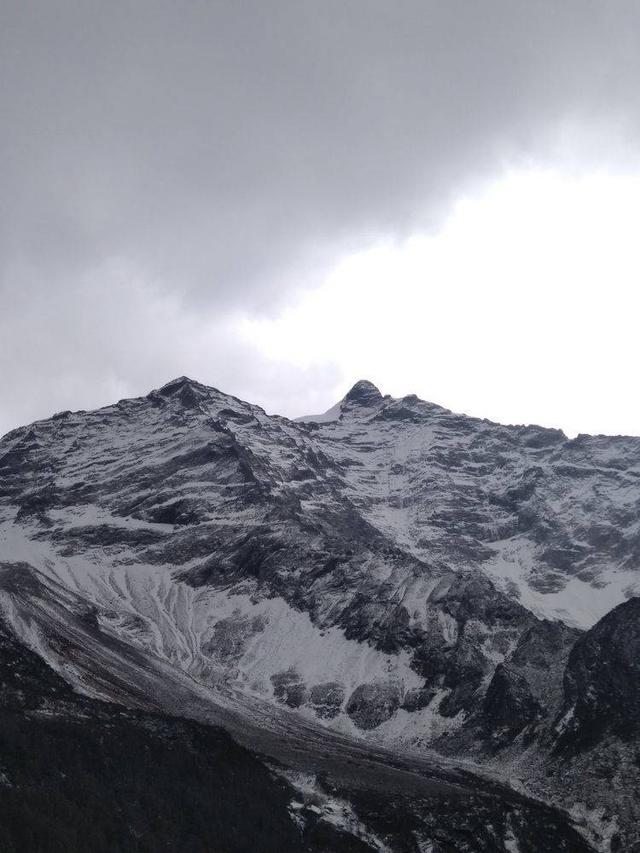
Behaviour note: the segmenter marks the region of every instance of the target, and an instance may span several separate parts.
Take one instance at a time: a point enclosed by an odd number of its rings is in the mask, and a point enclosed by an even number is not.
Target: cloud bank
[[[292,414],[294,404],[316,410],[342,380],[349,365],[328,362],[322,367],[267,362],[250,341],[235,334],[239,321],[276,318],[348,255],[379,243],[439,229],[459,195],[480,190],[512,167],[550,165],[568,172],[637,170],[640,6],[632,2],[424,2],[368,0],[171,1],[5,0],[0,11],[0,307],[0,431],[63,407],[89,407],[122,395],[142,392],[182,372]]]

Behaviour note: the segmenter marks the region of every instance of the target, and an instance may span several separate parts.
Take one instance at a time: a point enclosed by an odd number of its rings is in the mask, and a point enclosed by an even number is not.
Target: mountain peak
[[[173,391],[185,385],[198,386],[201,384],[187,376],[183,375],[166,382],[160,389],[162,391]]]
[[[383,399],[380,391],[373,383],[367,380],[359,380],[353,386],[347,394],[337,403],[328,410],[322,414],[316,415],[307,415],[296,418],[297,421],[303,422],[326,423],[338,420],[342,416],[344,404],[351,403],[356,405],[369,406],[374,405]]]
[[[166,398],[178,399],[184,406],[193,408],[197,405],[201,398],[205,397],[206,387],[186,376],[181,376],[170,381],[161,387],[157,393]]]
[[[382,395],[378,388],[371,382],[367,380],[359,380],[353,386],[344,398],[345,402],[354,402],[360,404],[369,405],[377,402],[382,399]]]

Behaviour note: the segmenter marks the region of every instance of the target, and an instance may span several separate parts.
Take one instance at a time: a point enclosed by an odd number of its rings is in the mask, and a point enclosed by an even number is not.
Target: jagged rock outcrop
[[[359,728],[364,730],[375,729],[382,723],[391,718],[400,706],[401,694],[399,687],[395,684],[379,682],[362,684],[355,689],[349,698],[346,708],[347,714]]]
[[[527,727],[537,722],[542,717],[543,709],[534,696],[526,679],[507,665],[501,663],[495,671],[483,701],[482,718],[488,732],[495,742],[510,741]]]
[[[626,741],[637,738],[640,733],[640,598],[635,597],[616,607],[579,639],[571,650],[564,678],[564,703],[557,727],[559,734],[558,749],[583,750],[598,743],[608,734],[613,734]]]

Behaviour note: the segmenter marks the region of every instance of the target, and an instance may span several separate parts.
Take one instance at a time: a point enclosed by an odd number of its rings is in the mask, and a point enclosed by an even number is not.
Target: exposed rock
[[[58,495],[55,482],[51,482],[42,488],[29,493],[24,496],[20,503],[16,518],[17,522],[33,517],[46,524],[52,524],[47,516],[47,510],[56,505],[58,501]]]
[[[309,695],[306,685],[297,671],[292,669],[286,671],[274,674],[271,678],[273,688],[273,692],[276,699],[292,708],[298,708],[307,702]]]
[[[346,710],[349,716],[358,727],[364,730],[374,729],[393,716],[400,706],[401,694],[397,684],[377,682],[359,685],[352,693],[347,703]]]
[[[513,653],[508,659],[509,669],[522,675],[526,680],[535,698],[548,713],[553,713],[561,695],[565,668],[571,649],[580,636],[582,632],[559,621],[541,620],[536,622],[521,636]]]
[[[251,638],[265,629],[266,620],[262,617],[258,616],[250,618],[237,612],[233,615],[219,621],[214,625],[211,637],[202,644],[202,650],[205,655],[209,655],[227,664],[236,663],[245,652],[247,644]]]
[[[365,406],[375,404],[382,400],[382,396],[378,388],[372,382],[365,380],[357,381],[344,398],[345,402],[350,403],[354,403]]]
[[[401,708],[406,711],[413,712],[420,710],[428,706],[432,700],[437,694],[438,690],[426,688],[412,688],[405,693],[402,700]]]
[[[578,640],[570,653],[564,679],[564,705],[557,723],[560,749],[582,750],[597,744],[608,731],[626,740],[640,733],[640,600],[636,597],[616,607]]]
[[[340,713],[345,696],[344,686],[338,682],[326,682],[328,683],[317,684],[311,687],[308,704],[318,716],[325,719],[331,719],[336,717]]]
[[[538,721],[543,716],[543,710],[533,695],[526,679],[507,665],[500,664],[496,669],[483,701],[482,716],[485,727],[497,743],[511,740],[526,727]]]

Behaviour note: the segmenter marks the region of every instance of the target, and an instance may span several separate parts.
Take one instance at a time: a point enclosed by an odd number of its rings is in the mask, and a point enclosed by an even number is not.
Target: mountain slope
[[[0,835],[6,853],[74,853],[78,851],[172,851],[242,853],[255,850],[300,853],[373,853],[378,850],[411,853],[425,848],[438,853],[454,850],[507,853],[517,844],[522,853],[535,853],[550,831],[558,841],[557,851],[588,853],[590,849],[560,811],[534,802],[494,785],[473,788],[473,777],[459,777],[453,786],[443,775],[435,781],[379,764],[372,780],[365,759],[358,763],[357,774],[348,768],[344,749],[341,760],[326,763],[321,779],[292,765],[267,766],[263,759],[237,745],[220,729],[169,716],[131,710],[78,695],[0,621]]]
[[[222,707],[244,708],[247,716],[292,714],[303,724],[396,750],[435,747],[451,754],[531,748],[545,755],[554,750],[551,722],[563,704],[563,674],[571,651],[585,629],[639,588],[640,439],[581,436],[570,441],[561,432],[534,427],[506,427],[458,415],[415,398],[384,398],[372,383],[360,382],[325,416],[293,422],[182,377],[139,399],[125,400],[95,412],[63,413],[6,435],[0,444],[0,601],[11,629],[76,686],[91,696],[174,712],[171,696],[137,659],[190,679],[213,715]]]
[[[0,623],[0,832],[3,852],[37,851],[72,853],[83,851],[142,851],[179,850],[192,852],[217,850],[241,853],[253,848],[272,852],[335,851],[363,853],[372,849],[358,839],[327,825],[323,836],[294,819],[290,804],[298,798],[295,790],[218,729],[141,712],[133,712],[78,696],[34,654],[23,647]]]
[[[553,430],[503,427],[459,416],[413,398],[385,399],[369,383],[358,383],[336,410],[339,417],[320,424],[291,422],[183,378],[147,396],[88,413],[64,413],[5,436],[0,446],[0,542],[5,560],[22,560],[93,603],[98,621],[108,630],[172,661],[208,684],[236,673],[248,690],[286,702],[323,709],[316,715],[328,720],[337,708],[348,726],[368,715],[348,714],[349,698],[366,683],[372,716],[363,727],[394,717],[405,701],[421,716],[419,731],[436,734],[487,687],[495,670],[543,614],[586,627],[635,588],[638,533],[635,512],[640,497],[638,439],[568,439]],[[436,695],[438,714],[418,708]]]

